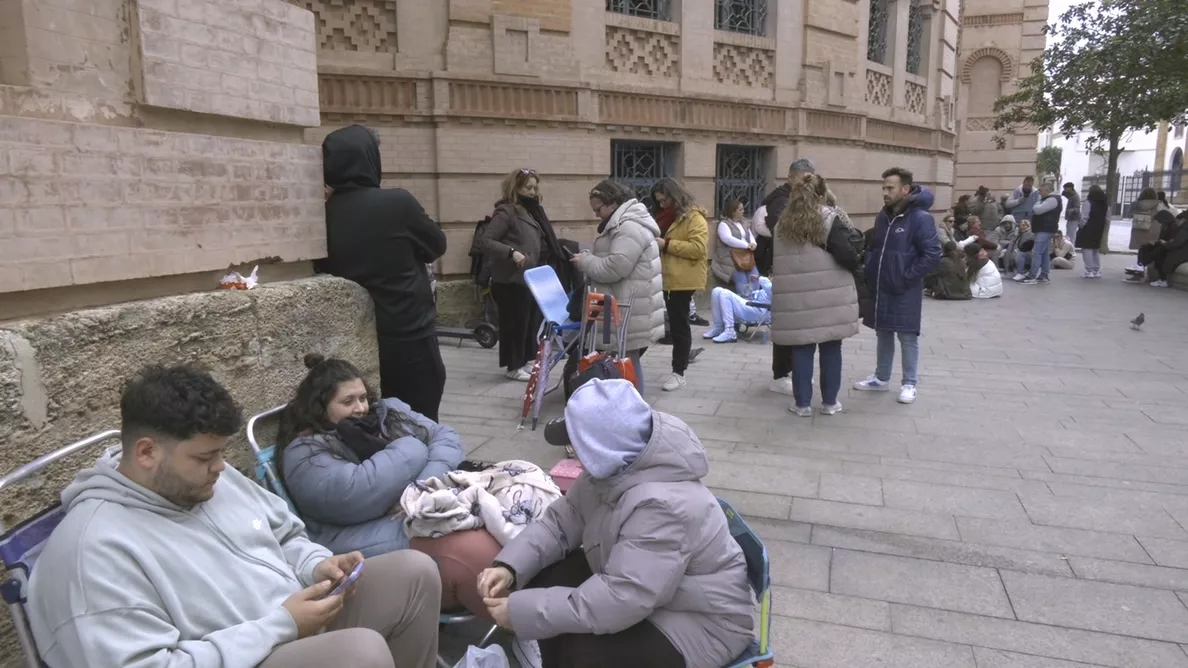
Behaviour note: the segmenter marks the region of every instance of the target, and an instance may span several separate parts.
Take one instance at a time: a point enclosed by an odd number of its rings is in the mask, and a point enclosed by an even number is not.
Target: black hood
[[[789,197],[791,192],[791,186],[787,183],[783,183],[766,196],[762,203],[763,206],[770,206],[771,203],[777,199],[785,199]]]
[[[379,188],[382,172],[378,138],[372,129],[356,124],[335,131],[329,134],[322,142],[325,184],[336,190],[356,188]]]

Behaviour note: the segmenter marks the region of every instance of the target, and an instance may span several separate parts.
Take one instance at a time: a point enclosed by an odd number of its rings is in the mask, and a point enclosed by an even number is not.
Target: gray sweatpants
[[[354,595],[347,599],[340,614],[323,633],[278,646],[258,668],[324,668],[328,666],[348,666],[352,668],[434,668],[436,663],[441,592],[441,578],[433,558],[409,548],[367,559],[365,569],[357,584]]]

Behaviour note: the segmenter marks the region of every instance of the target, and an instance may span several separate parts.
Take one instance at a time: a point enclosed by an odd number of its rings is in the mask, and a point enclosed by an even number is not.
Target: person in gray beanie
[[[523,638],[539,640],[540,664],[547,668],[619,668],[624,665],[657,668],[719,668],[743,653],[753,637],[753,606],[744,557],[713,494],[701,483],[709,468],[705,450],[690,428],[675,416],[653,410],[628,381],[594,379],[580,386],[568,401],[563,418],[548,423],[544,438],[553,445],[572,445],[585,470],[570,490],[502,549],[491,568],[480,575],[479,587],[496,622]]]

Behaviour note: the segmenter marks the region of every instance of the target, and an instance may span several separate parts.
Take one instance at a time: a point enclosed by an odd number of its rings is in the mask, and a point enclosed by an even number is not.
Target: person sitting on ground
[[[433,539],[408,537],[404,522],[394,517],[404,490],[417,481],[443,477],[463,461],[464,454],[458,433],[411,410],[405,403],[391,397],[377,402],[358,368],[345,361],[309,353],[304,360],[309,370],[281,417],[277,438],[277,470],[294,504],[308,524],[311,539],[337,552],[358,551],[367,557],[413,548],[434,558],[441,570],[442,607],[448,611],[462,606],[474,614],[487,615],[474,585],[476,575],[491,563],[501,546],[486,530],[463,531]]]
[[[1137,264],[1141,271],[1135,272],[1133,268],[1126,269],[1130,276],[1126,279],[1131,282],[1155,282],[1159,280],[1155,267],[1161,263],[1166,249],[1166,244],[1175,238],[1179,228],[1178,221],[1169,209],[1159,209],[1153,216],[1154,223],[1158,225],[1157,238],[1153,241],[1147,242],[1138,247]]]
[[[948,242],[956,243],[958,241],[957,237],[957,233],[954,227],[955,223],[955,216],[950,212],[937,224],[937,229],[938,237],[942,245]]]
[[[1062,269],[1066,270],[1075,268],[1075,251],[1073,245],[1059,230],[1053,237],[1049,253],[1053,269]]]
[[[757,285],[758,289],[754,290],[747,299],[723,287],[715,287],[711,294],[712,318],[711,328],[704,333],[703,337],[719,343],[731,343],[737,341],[736,322],[760,325],[770,325],[771,317],[772,283],[767,277],[759,277]]]
[[[995,266],[986,250],[975,246],[968,246],[964,249],[966,278],[969,292],[973,298],[978,299],[992,298],[1001,296],[1004,291],[1001,274]]]
[[[573,446],[585,470],[567,493],[500,551],[493,568],[481,574],[479,585],[498,624],[525,638],[539,639],[543,668],[622,668],[629,665],[653,668],[721,668],[746,650],[753,637],[753,599],[748,583],[746,562],[714,495],[702,482],[709,469],[704,448],[689,426],[674,416],[654,411],[627,380],[593,380],[581,385],[566,404],[563,419],[550,422],[544,430],[547,443]]]
[[[225,464],[226,447],[242,425],[242,412],[225,388],[205,373],[186,366],[144,368],[125,385],[120,403],[122,452],[110,452],[79,473],[61,495],[66,514],[45,545],[31,576],[28,612],[36,644],[46,665],[62,668],[110,668],[114,666],[222,668],[319,668],[332,665],[384,668],[432,668],[436,665],[440,587],[436,564],[424,554],[406,551],[366,559],[358,552],[336,555],[305,537],[304,526],[282,500]],[[366,569],[351,591],[332,593],[332,588],[362,562]]]
[[[933,298],[945,300],[967,300],[971,298],[970,287],[966,274],[964,255],[958,248],[959,244],[947,241],[942,247],[942,257],[937,268],[925,276],[924,282],[926,293]],[[967,248],[980,248],[974,244],[963,246]]]
[[[1168,280],[1180,265],[1188,261],[1188,212],[1182,212],[1176,219],[1176,223],[1166,241],[1161,238],[1156,244],[1157,248],[1150,253],[1152,277],[1151,287],[1169,287]]]
[[[1035,241],[1035,236],[1031,229],[1030,221],[1023,220],[1019,222],[1019,232],[1009,249],[1007,262],[1009,270],[1015,271],[1015,280],[1020,281],[1026,277],[1031,263]]]
[[[995,249],[990,252],[991,260],[1001,269],[1005,272],[1010,248],[1019,233],[1014,216],[1008,215],[1002,217],[999,225],[986,237],[995,243]]]
[[[742,202],[733,199],[727,201],[723,208],[723,217],[716,228],[718,242],[715,246],[711,261],[711,270],[715,277],[725,283],[733,285],[736,294],[744,296],[749,295],[754,289],[760,274],[756,266],[754,252],[757,247],[754,235],[744,218],[744,207]]]

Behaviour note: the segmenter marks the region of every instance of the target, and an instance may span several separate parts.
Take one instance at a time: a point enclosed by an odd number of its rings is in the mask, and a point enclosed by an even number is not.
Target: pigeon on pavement
[[[1145,321],[1145,313],[1140,313],[1136,318],[1130,321],[1131,327],[1134,330],[1140,330]]]

